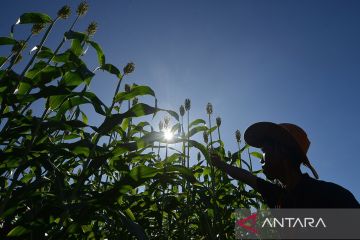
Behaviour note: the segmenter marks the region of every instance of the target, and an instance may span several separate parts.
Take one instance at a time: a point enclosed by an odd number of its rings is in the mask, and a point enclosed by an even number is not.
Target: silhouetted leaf
[[[210,161],[209,155],[208,151],[205,146],[197,142],[198,141],[190,140],[189,141],[185,140],[191,145],[189,146],[193,146],[195,147],[199,150],[200,150],[202,154],[208,162],[209,161]]]
[[[132,169],[129,174],[135,181],[139,181],[141,179],[147,178],[151,178],[155,176],[156,174],[160,172],[160,170],[158,169],[146,166],[139,166]]]
[[[140,240],[147,240],[148,238],[145,232],[141,227],[141,226],[130,219],[127,218],[124,214],[120,212],[120,214],[123,224],[126,226],[127,230],[135,236]]]
[[[177,172],[179,173],[185,178],[192,183],[197,182],[197,180],[194,176],[194,175],[191,170],[186,167],[179,165],[170,165],[172,166],[167,166],[165,169],[166,172]]]
[[[134,117],[138,117],[147,115],[152,114],[156,111],[156,109],[148,105],[143,103],[140,103],[135,105],[126,112],[124,113],[118,114],[114,114],[106,118],[102,125],[98,128],[98,132],[102,134],[106,134],[107,133],[117,125],[121,123],[125,118]]]
[[[130,151],[134,151],[137,150],[137,143],[135,142],[130,142],[128,143],[121,143],[117,145],[116,146],[113,152],[113,157],[117,157],[121,155]]]
[[[7,37],[0,37],[0,45],[13,45],[17,43],[17,41],[15,39]]]
[[[0,55],[0,65],[1,65],[6,61],[6,57],[1,57]]]

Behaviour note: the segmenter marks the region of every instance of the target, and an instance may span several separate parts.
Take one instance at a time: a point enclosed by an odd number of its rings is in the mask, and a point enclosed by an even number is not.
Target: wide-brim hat
[[[278,124],[270,122],[258,122],[248,127],[244,134],[244,136],[246,143],[253,147],[260,148],[264,146],[264,143],[271,141],[275,141],[280,143],[294,151],[300,156],[300,161],[311,170],[315,178],[319,179],[317,172],[312,166],[306,154],[310,146],[310,142],[305,131],[297,125],[289,123],[282,123]]]

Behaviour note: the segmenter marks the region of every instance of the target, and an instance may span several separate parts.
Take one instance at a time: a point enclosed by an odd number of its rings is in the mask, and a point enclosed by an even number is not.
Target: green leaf
[[[263,159],[263,155],[261,153],[257,152],[251,152],[250,154],[255,157],[261,159]]]
[[[13,45],[17,43],[17,41],[15,39],[7,37],[0,37],[0,45]]]
[[[208,130],[208,134],[213,133],[217,128],[217,126],[216,126],[212,127],[212,128]]]
[[[39,61],[41,62],[37,62],[25,75],[26,79],[27,80],[20,83],[18,94],[27,94],[31,87],[35,87],[38,85],[44,85],[49,82],[62,76],[62,68],[49,65],[48,65],[43,61]]]
[[[38,93],[32,94],[35,98],[36,99],[42,98],[46,98],[51,96],[64,95],[70,94],[70,91],[61,86],[45,86],[47,87],[43,87]]]
[[[77,120],[71,120],[67,121],[57,120],[53,118],[54,119],[50,119],[46,122],[42,122],[41,126],[46,129],[61,130],[66,130],[71,131],[74,129],[82,128],[87,127],[87,125],[81,121]]]
[[[168,166],[164,169],[166,169],[166,172],[177,172],[179,173],[185,178],[192,183],[197,182],[197,180],[194,176],[194,175],[191,170],[186,167],[179,165],[170,165],[172,166]]]
[[[152,143],[157,141],[160,142],[165,142],[164,134],[161,132],[157,132],[153,131],[153,132],[148,133],[143,136],[142,138],[137,141],[138,148],[143,148],[147,146],[152,144]]]
[[[113,154],[113,157],[117,157],[121,155],[130,151],[134,151],[137,150],[137,146],[136,142],[128,142],[130,143],[125,143],[117,144],[112,154]]]
[[[108,108],[94,93],[90,92],[85,92],[83,93],[79,93],[81,94],[89,100],[94,108],[96,112],[102,115],[106,115],[105,114],[108,110]]]
[[[86,115],[83,111],[81,111],[82,119],[82,121],[86,124],[88,124],[88,119]]]
[[[111,130],[117,125],[121,123],[125,118],[134,117],[138,117],[147,115],[155,113],[156,109],[155,108],[143,103],[140,103],[135,105],[126,112],[121,114],[114,114],[106,118],[102,125],[98,128],[98,132],[102,134],[106,134],[107,133]]]
[[[48,15],[41,13],[25,13],[20,16],[18,24],[27,24],[44,23],[51,23],[52,21],[52,19]]]
[[[39,52],[36,57],[40,59],[51,59],[54,55],[53,51],[49,48],[44,46],[42,46],[41,50]]]
[[[29,232],[31,230],[29,230],[22,226],[17,226],[11,230],[7,235],[7,237],[18,237],[23,235]]]
[[[133,221],[135,221],[136,220],[134,215],[130,208],[127,208],[125,211],[125,212],[129,218]]]
[[[190,146],[196,147],[199,151],[200,150],[203,155],[208,162],[210,161],[210,159],[208,151],[205,146],[201,144],[196,141],[192,140],[189,140],[188,142]]]
[[[80,96],[74,96],[64,101],[64,102],[60,107],[57,113],[57,119],[61,119],[61,118],[67,111],[76,106],[77,106],[88,103],[90,102],[85,98]]]
[[[118,68],[111,64],[105,64],[103,65],[102,65],[100,69],[104,70],[110,73],[115,75],[120,79],[122,76],[120,70]]]
[[[88,43],[90,43],[92,47],[96,50],[99,64],[101,67],[105,65],[105,56],[99,44],[93,41],[88,41]]]
[[[71,55],[75,55],[74,54],[70,49],[66,50],[65,52],[55,55],[52,61],[59,63],[65,63],[69,61],[70,61]]]
[[[81,42],[86,41],[88,38],[88,36],[84,33],[73,31],[67,31],[69,32],[65,32],[64,36],[68,39],[76,39],[80,41]]]
[[[115,98],[115,102],[123,101],[125,100],[129,100],[137,96],[150,95],[155,97],[155,93],[154,92],[150,87],[146,86],[135,86],[130,89],[130,92],[121,92],[117,94]]]
[[[173,127],[172,125],[171,132],[173,133],[177,133],[179,131],[180,127],[180,123],[175,124]]]
[[[192,136],[199,132],[207,131],[209,129],[205,126],[199,126],[192,128],[189,133],[189,136],[187,136],[187,134],[186,133],[186,137],[191,137]]]
[[[165,159],[166,163],[168,164],[172,164],[177,161],[182,154],[177,153],[173,153],[172,155]]]
[[[0,65],[1,65],[5,62],[7,58],[5,57],[0,56]]]
[[[75,92],[70,95],[66,96],[65,95],[61,96],[54,96],[50,97],[50,108],[54,110],[58,108],[59,108],[58,112],[57,113],[57,119],[60,119],[63,114],[67,111],[73,107],[88,103],[92,104],[96,112],[102,115],[104,115],[107,110],[107,108],[95,94],[90,92]]]
[[[68,71],[69,72],[66,72],[61,81],[60,84],[67,87],[74,87],[78,86],[85,81],[82,79],[80,74],[76,72],[72,72]]]
[[[199,124],[206,124],[206,121],[202,119],[197,119],[193,121],[192,121],[189,126],[190,129],[191,127]]]
[[[86,157],[90,156],[89,155],[90,149],[88,147],[84,146],[76,146],[76,147],[72,149],[72,152],[78,155],[82,155]]]
[[[25,75],[27,78],[31,79],[33,78],[46,67],[48,66],[45,61],[40,61],[35,64],[34,65]]]
[[[73,39],[71,44],[71,48],[70,48],[72,51],[76,56],[80,56],[82,55],[84,51],[82,47],[82,45],[80,41],[81,40],[75,39]]]
[[[129,174],[133,180],[138,181],[145,178],[151,178],[155,176],[156,174],[160,172],[160,170],[158,169],[146,166],[139,166],[132,169]]]
[[[61,96],[51,96],[49,100],[49,106],[51,110],[53,110],[57,109],[66,98],[68,96],[63,95],[59,95]]]

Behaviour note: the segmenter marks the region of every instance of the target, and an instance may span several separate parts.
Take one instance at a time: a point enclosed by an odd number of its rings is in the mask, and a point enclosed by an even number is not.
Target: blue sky
[[[99,23],[99,30],[94,39],[100,43],[106,55],[107,61],[122,68],[129,60],[136,63],[136,71],[125,81],[148,85],[155,89],[161,107],[177,110],[186,97],[192,100],[192,118],[206,118],[205,107],[208,101],[214,105],[214,117],[222,116],[222,137],[229,150],[236,151],[234,136],[235,129],[243,131],[251,124],[258,121],[289,122],[297,124],[306,130],[311,143],[308,157],[323,180],[335,182],[352,191],[356,198],[360,199],[359,176],[360,160],[358,156],[360,125],[359,97],[360,59],[360,1],[268,1],[211,1],[207,0],[187,1],[144,1],[125,0],[119,1],[99,1],[91,0],[89,12],[75,28],[79,31],[83,31],[91,20]],[[58,9],[66,3],[74,9],[80,1],[39,1],[3,0],[0,27],[0,36],[7,36],[11,26],[22,12],[44,12],[54,17]],[[100,74],[92,83],[92,90],[99,94],[105,103],[110,103],[116,81],[107,75]],[[16,37],[24,36],[29,27],[20,26],[15,33]],[[62,36],[54,34],[48,46],[52,47],[57,45]],[[96,65],[96,55],[89,51],[89,65]],[[58,25],[56,29],[64,31],[70,23],[66,22]]]

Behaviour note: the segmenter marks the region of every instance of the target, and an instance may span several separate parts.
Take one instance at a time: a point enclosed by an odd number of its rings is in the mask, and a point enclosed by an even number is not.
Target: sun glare
[[[164,131],[164,136],[167,141],[168,139],[168,141],[173,139],[174,135],[171,131],[170,129]]]

